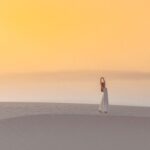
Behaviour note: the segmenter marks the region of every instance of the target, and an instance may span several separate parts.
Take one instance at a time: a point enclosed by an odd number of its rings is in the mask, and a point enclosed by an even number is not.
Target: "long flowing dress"
[[[100,112],[108,113],[109,109],[109,103],[108,96],[108,92],[107,88],[104,88],[103,95],[102,94],[102,99],[99,109]]]

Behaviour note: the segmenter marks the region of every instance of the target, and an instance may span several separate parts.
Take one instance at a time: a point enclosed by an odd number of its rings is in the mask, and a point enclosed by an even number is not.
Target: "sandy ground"
[[[21,117],[9,119],[5,119],[0,121],[0,148],[3,150],[56,150],[110,150],[149,150],[150,146],[150,117],[131,117],[107,116],[73,115],[59,115],[53,114],[49,115],[40,115]]]
[[[35,103],[0,103],[0,149],[5,150],[69,150],[107,150],[111,149],[112,150],[150,150],[150,108],[139,107],[119,106],[110,106],[110,112],[106,115],[98,113],[97,109],[98,105],[65,104],[57,104]]]

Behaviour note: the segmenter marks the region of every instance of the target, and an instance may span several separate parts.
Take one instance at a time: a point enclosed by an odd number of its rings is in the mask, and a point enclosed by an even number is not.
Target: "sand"
[[[7,112],[9,107],[9,113],[3,117],[1,113],[0,126],[0,148],[3,150],[64,150],[110,150],[108,149],[115,150],[149,150],[150,146],[150,116],[144,116],[144,113],[150,111],[150,108],[136,108],[116,106],[111,106],[111,112],[107,115],[99,114],[97,111],[97,105],[87,105],[65,104],[16,104],[4,103],[0,103],[0,107]],[[17,115],[19,108],[23,113]],[[14,115],[7,115],[10,113],[15,112]],[[128,109],[130,113],[126,112]],[[37,109],[34,108],[38,105]],[[43,111],[45,106],[45,112]],[[123,109],[126,108],[126,111]],[[120,111],[120,114],[117,112]],[[31,113],[24,113],[29,112]]]
[[[29,115],[54,114],[68,114],[83,115],[102,116],[104,115],[98,112],[99,105],[95,104],[76,104],[64,103],[66,104],[60,103],[22,103],[14,102],[10,103],[8,102],[3,102],[5,103],[0,103],[0,120],[10,118],[25,116]],[[150,117],[150,107],[142,107],[128,106],[124,106],[110,105],[109,110],[109,114],[106,116],[127,116],[132,117],[130,116],[137,117]]]

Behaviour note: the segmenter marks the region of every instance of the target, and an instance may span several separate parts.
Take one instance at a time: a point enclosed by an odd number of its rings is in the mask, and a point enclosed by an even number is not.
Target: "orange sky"
[[[150,0],[52,0],[4,0],[0,2],[0,73],[13,72],[55,71],[64,70],[96,70],[98,69],[113,70],[145,71],[150,72],[150,4]]]

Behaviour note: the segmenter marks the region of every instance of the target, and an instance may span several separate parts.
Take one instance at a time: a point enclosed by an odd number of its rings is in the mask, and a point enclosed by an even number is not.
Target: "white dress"
[[[103,95],[102,94],[102,99],[99,109],[100,112],[103,112],[108,113],[109,109],[109,105],[108,94],[107,88],[104,88]]]

